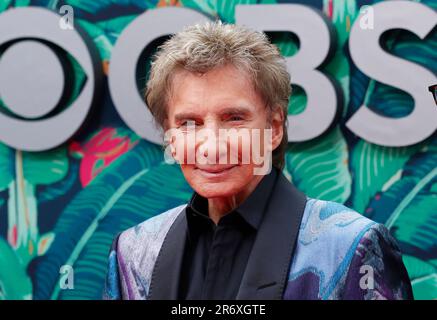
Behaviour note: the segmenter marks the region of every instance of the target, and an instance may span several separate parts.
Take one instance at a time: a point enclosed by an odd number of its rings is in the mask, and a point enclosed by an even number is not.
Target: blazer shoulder
[[[369,228],[377,223],[367,218],[356,211],[338,202],[316,199],[307,197],[307,200],[300,229],[299,239],[305,242],[312,242],[322,238],[329,240],[330,244],[346,241],[350,241],[362,236]]]
[[[369,229],[377,224],[354,210],[342,204],[336,202],[310,198],[308,195],[298,236],[295,254],[291,266],[289,277],[290,287],[300,286],[302,282],[311,279],[311,285],[307,285],[315,290],[311,297],[315,299],[328,299],[332,297],[341,282],[344,278],[360,241]]]
[[[165,238],[171,226],[186,205],[181,205],[153,217],[139,224],[124,231],[116,238],[111,255],[110,266],[112,261],[116,261],[117,269],[118,293],[110,295],[124,299],[147,299],[153,270],[158,255]],[[112,283],[117,283],[113,280]]]
[[[135,251],[139,248],[144,248],[145,243],[158,239],[165,235],[179,214],[182,212],[186,205],[184,204],[173,208],[150,218],[122,232],[121,233],[118,238],[118,252],[127,252],[127,253]]]

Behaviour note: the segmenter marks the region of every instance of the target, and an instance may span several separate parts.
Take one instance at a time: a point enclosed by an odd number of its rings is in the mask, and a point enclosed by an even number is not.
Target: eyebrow
[[[237,115],[235,114],[243,115],[247,115],[251,113],[251,111],[249,108],[242,106],[237,106],[235,107],[226,107],[220,110],[219,113],[221,115]],[[195,112],[179,112],[181,113],[177,113],[174,117],[175,121],[180,121],[190,119],[194,119],[199,118],[199,114]]]
[[[251,111],[249,108],[242,106],[238,106],[234,107],[229,107],[223,108],[220,112],[220,114],[236,115],[237,114],[246,115],[251,113]]]
[[[199,115],[194,112],[183,112],[176,114],[174,117],[175,121],[180,121],[190,119],[194,119],[199,117]]]

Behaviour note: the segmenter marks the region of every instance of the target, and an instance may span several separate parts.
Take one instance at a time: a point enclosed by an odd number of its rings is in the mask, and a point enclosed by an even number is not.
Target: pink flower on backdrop
[[[82,143],[73,140],[69,146],[69,152],[74,157],[82,159],[80,166],[80,180],[83,187],[87,186],[90,182],[116,159],[134,147],[139,141],[138,137],[134,134],[124,129],[108,127],[110,128],[104,128],[91,136],[86,142]]]

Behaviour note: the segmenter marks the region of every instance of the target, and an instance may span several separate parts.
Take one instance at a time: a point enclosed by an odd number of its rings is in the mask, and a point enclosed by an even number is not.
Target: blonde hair
[[[244,27],[231,24],[224,24],[218,21],[193,25],[174,35],[162,45],[158,49],[152,61],[149,79],[146,86],[145,100],[156,122],[163,128],[167,114],[167,102],[171,91],[172,77],[177,70],[185,70],[195,73],[205,73],[213,69],[229,63],[249,75],[256,91],[262,96],[270,112],[281,108],[284,115],[284,135],[280,145],[273,152],[273,166],[282,169],[284,165],[284,155],[288,140],[287,135],[287,123],[288,105],[291,93],[290,76],[286,68],[285,60],[275,45],[271,44],[265,34]]]

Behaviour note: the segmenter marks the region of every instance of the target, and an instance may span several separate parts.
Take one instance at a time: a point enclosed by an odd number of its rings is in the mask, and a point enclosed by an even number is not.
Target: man
[[[412,299],[412,290],[398,247],[386,228],[337,203],[310,198],[295,188],[282,174],[287,137],[287,110],[290,94],[290,78],[283,59],[274,45],[270,44],[265,35],[239,26],[209,23],[190,27],[172,37],[160,48],[153,62],[146,92],[147,104],[156,121],[165,130],[170,152],[180,165],[185,178],[195,192],[188,204],[174,208],[121,233],[114,241],[109,258],[109,269],[104,295],[107,299]]]

